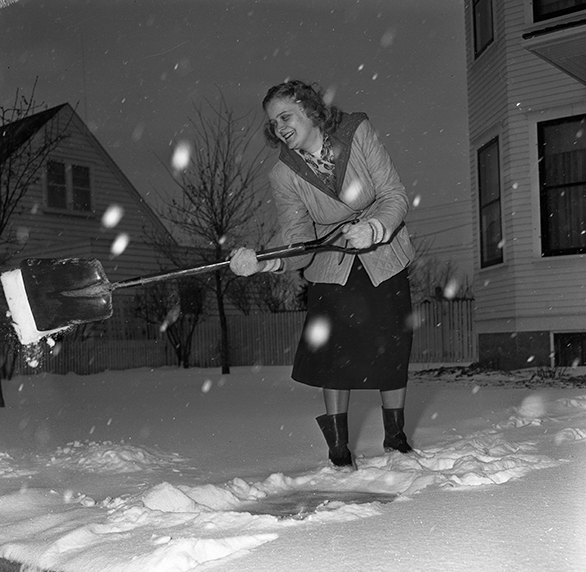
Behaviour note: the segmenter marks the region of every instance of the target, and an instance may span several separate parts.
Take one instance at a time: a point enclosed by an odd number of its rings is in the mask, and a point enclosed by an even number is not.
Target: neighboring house
[[[474,218],[475,315],[480,361],[507,368],[550,365],[563,366],[586,363],[586,0],[467,0],[465,6],[471,163],[471,183]]]
[[[20,243],[10,262],[15,266],[22,258],[67,258],[88,257],[100,260],[110,282],[160,272],[159,257],[144,236],[157,234],[173,244],[173,239],[159,219],[70,105],[66,103],[4,126],[3,131],[2,154],[10,153],[34,137],[41,137],[49,124],[52,135],[63,132],[65,136],[51,152],[40,169],[37,181],[28,189],[18,212],[10,219]],[[121,290],[113,296],[114,316],[108,325],[116,337],[134,337],[132,329],[139,327],[128,313],[131,290]],[[115,227],[109,228],[101,223],[103,214],[111,206],[123,208],[123,217]],[[122,235],[129,237],[126,249],[113,251],[111,246]]]

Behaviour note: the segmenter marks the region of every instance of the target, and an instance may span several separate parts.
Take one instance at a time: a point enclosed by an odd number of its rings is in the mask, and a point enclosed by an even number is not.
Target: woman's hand
[[[240,247],[240,248],[233,250],[230,255],[230,268],[233,273],[239,276],[249,276],[261,271],[260,265],[257,259],[255,251],[249,248]]]
[[[378,219],[373,218],[366,221],[362,221],[355,223],[349,223],[342,228],[342,233],[349,243],[351,247],[362,250],[368,249],[382,241],[385,233],[385,230],[382,224]]]
[[[275,272],[279,270],[281,266],[281,258],[273,259],[266,261],[258,261],[254,250],[247,248],[241,247],[232,251],[230,255],[230,268],[232,272],[239,276],[249,276],[259,272]]]

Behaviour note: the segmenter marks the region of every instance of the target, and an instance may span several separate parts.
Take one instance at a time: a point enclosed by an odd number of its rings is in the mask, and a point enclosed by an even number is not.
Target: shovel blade
[[[108,319],[112,316],[112,289],[101,264],[97,259],[89,258],[49,259],[31,259],[22,260],[20,267],[28,301],[38,330],[43,331],[67,327],[73,325]]]

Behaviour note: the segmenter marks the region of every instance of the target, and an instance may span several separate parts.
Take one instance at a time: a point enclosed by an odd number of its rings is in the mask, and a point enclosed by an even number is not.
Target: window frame
[[[532,3],[533,20],[535,23],[547,21],[558,17],[576,13],[586,10],[586,1],[583,1],[581,5],[571,6],[550,12],[543,12],[541,9],[543,3],[538,0],[533,0]]]
[[[472,5],[472,38],[474,55],[475,59],[479,58],[488,48],[494,41],[495,32],[494,27],[494,21],[493,0],[473,0]],[[489,25],[490,31],[489,35],[485,41],[481,44],[480,32],[482,28],[479,24],[481,19],[484,14],[488,15],[490,19]],[[485,13],[478,12],[477,7],[483,3],[487,3],[488,5]]]
[[[545,159],[546,155],[542,152],[545,147],[543,131],[545,126],[565,123],[569,123],[573,120],[577,119],[582,121],[586,130],[586,113],[578,113],[570,115],[563,115],[541,121],[537,121],[535,125],[536,137],[536,149],[538,169],[537,181],[539,212],[539,234],[540,238],[539,247],[540,256],[544,258],[550,259],[562,256],[573,256],[586,254],[586,245],[562,248],[551,244],[551,240],[547,222],[550,215],[549,209],[547,207],[548,191],[546,187],[546,177],[545,173],[546,163]],[[572,186],[571,182],[562,188],[568,188]],[[557,185],[556,188],[562,187],[562,185]],[[586,160],[586,149],[584,152]],[[586,178],[583,183],[586,185]]]
[[[477,185],[478,217],[480,256],[480,269],[490,268],[504,263],[504,231],[502,211],[502,183],[501,179],[502,173],[501,165],[500,138],[496,135],[477,147],[476,154],[476,177]],[[498,194],[497,198],[483,203],[483,182],[481,165],[482,161],[481,154],[494,146],[496,150],[496,172],[493,179],[498,182]],[[502,245],[498,248],[499,256],[491,258],[486,257],[488,231],[485,227],[483,213],[491,206],[498,215],[499,237],[497,244]]]
[[[93,215],[94,195],[93,169],[89,165],[82,162],[73,161],[59,158],[51,158],[47,160],[44,171],[44,203],[47,211],[52,212],[64,213],[81,216],[89,216]],[[65,176],[65,207],[50,205],[50,179],[49,172],[51,164],[58,164],[64,166]],[[75,204],[74,171],[77,168],[87,170],[87,177],[89,197],[88,208],[84,209],[75,208]],[[84,190],[82,186],[77,190]]]

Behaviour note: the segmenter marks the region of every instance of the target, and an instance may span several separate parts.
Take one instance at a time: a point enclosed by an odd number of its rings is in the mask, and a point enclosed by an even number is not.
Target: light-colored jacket
[[[345,172],[337,195],[322,185],[301,165],[302,159],[297,160],[291,151],[283,148],[279,161],[273,168],[269,175],[284,244],[309,241],[323,236],[342,222],[355,219],[366,220],[376,217],[386,229],[383,242],[373,249],[358,255],[372,282],[376,286],[406,268],[413,259],[414,251],[404,220],[409,208],[409,201],[404,187],[388,153],[378,138],[373,127],[364,114],[350,114],[345,117],[354,118],[355,125],[348,138],[351,144],[346,143]],[[284,259],[284,270],[304,269],[304,277],[311,282],[346,284],[355,256],[334,251],[310,254]],[[344,155],[343,140],[337,140],[334,133],[332,137],[335,156]],[[335,244],[346,247],[346,241],[341,237]]]

